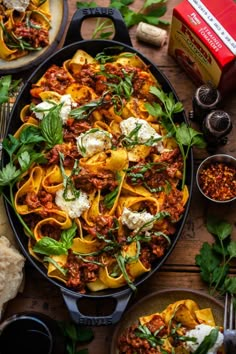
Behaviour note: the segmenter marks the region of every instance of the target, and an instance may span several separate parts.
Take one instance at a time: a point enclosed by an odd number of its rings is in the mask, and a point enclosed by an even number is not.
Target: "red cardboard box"
[[[198,86],[210,82],[220,91],[223,96],[230,91],[236,88],[236,64],[235,60],[236,56],[236,3],[232,0],[184,0],[173,9],[173,13],[168,48],[168,53],[173,56]]]

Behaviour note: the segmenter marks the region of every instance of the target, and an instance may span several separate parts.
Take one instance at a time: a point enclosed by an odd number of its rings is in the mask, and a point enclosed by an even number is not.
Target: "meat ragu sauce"
[[[108,288],[118,288],[127,284],[135,290],[134,282],[139,276],[151,270],[154,263],[165,254],[172,242],[172,238],[176,231],[176,223],[182,217],[188,197],[188,190],[185,181],[183,156],[174,137],[169,136],[156,107],[163,107],[155,90],[164,95],[159,84],[146,66],[136,54],[127,53],[111,56],[100,53],[94,58],[79,49],[73,57],[64,62],[62,66],[52,65],[31,88],[31,100],[21,111],[22,127],[14,134],[20,146],[24,145],[26,155],[22,156],[19,149],[16,155],[21,166],[22,159],[26,159],[27,168],[21,169],[15,185],[14,200],[15,209],[22,221],[26,234],[29,238],[29,253],[46,266],[48,276],[59,279],[76,292],[97,291]]]

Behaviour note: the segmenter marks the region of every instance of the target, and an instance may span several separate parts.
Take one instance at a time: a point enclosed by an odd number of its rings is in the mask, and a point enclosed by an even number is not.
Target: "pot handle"
[[[128,30],[123,20],[123,18],[119,10],[113,8],[99,7],[94,8],[84,8],[76,10],[73,16],[69,26],[65,40],[64,46],[73,43],[83,40],[81,33],[81,28],[83,20],[90,18],[102,17],[109,18],[113,22],[115,29],[115,34],[112,40],[118,41],[130,46],[132,45]]]
[[[111,315],[105,316],[90,316],[84,315],[80,312],[78,304],[79,300],[83,298],[83,295],[78,294],[74,295],[70,293],[63,289],[61,289],[62,294],[66,305],[69,311],[71,317],[74,322],[80,325],[92,326],[96,326],[111,325],[117,323],[120,319],[127,306],[129,301],[132,294],[132,290],[129,290],[120,294],[111,295],[110,298],[115,299],[116,303],[115,309]],[[91,298],[88,299],[95,302],[97,298]],[[103,299],[105,301],[109,297]]]

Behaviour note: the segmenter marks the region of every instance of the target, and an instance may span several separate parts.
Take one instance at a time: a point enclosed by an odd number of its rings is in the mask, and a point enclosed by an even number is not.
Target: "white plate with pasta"
[[[7,9],[3,0],[0,3],[0,74],[5,74],[14,73],[32,68],[37,65],[45,59],[54,51],[60,42],[64,31],[67,19],[67,2],[64,0],[30,0],[29,4],[23,12],[24,7],[18,6],[23,2],[17,1],[18,5],[9,5]]]

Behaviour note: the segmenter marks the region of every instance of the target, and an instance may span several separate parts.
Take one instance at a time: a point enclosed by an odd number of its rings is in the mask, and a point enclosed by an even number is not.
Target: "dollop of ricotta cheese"
[[[67,95],[62,95],[60,99],[60,103],[64,103],[63,104],[60,111],[60,116],[62,120],[63,125],[64,124],[66,123],[70,112],[75,104],[75,102],[73,102],[70,94],[65,94]],[[53,102],[43,101],[44,102],[40,102],[39,104],[35,106],[35,110],[34,112],[36,116],[37,119],[42,120],[43,118],[49,111],[54,105],[54,103]]]
[[[135,232],[142,228],[141,232],[142,231],[147,231],[153,228],[154,219],[153,215],[145,211],[141,212],[135,212],[125,207],[124,208],[121,217],[121,223],[126,226],[130,229],[135,231]]]
[[[9,9],[14,9],[20,12],[25,12],[26,9],[29,5],[30,0],[3,0],[3,5]]]
[[[65,200],[63,196],[64,190],[65,189],[61,189],[56,192],[55,202],[58,207],[62,210],[68,213],[69,217],[73,219],[81,216],[81,214],[85,211],[89,209],[90,205],[89,197],[88,196],[85,192],[81,191],[79,197],[74,200]],[[69,190],[68,195],[68,197],[71,198],[73,197],[71,192]]]
[[[144,144],[150,140],[151,139],[160,139],[160,140],[153,142],[152,146],[157,146],[160,153],[163,149],[163,145],[161,141],[162,136],[158,134],[152,126],[146,121],[142,119],[133,117],[130,117],[120,122],[120,128],[123,135],[128,136],[134,131],[139,124],[141,126],[135,135],[139,144]]]
[[[112,146],[112,141],[111,143],[112,136],[110,133],[105,131],[101,129],[91,129],[86,132],[79,135],[76,140],[77,140],[77,148],[80,154],[85,157],[90,157],[100,152],[105,151],[111,148]]]
[[[190,351],[191,353],[195,352],[206,336],[209,335],[213,327],[205,324],[202,324],[198,325],[193,329],[186,332],[186,336],[188,337],[192,337],[196,338],[196,342],[190,341],[186,341],[185,344],[186,349]],[[223,342],[224,336],[221,332],[218,332],[218,336],[216,341],[214,345],[210,348],[206,354],[217,354],[218,349],[222,346]]]

